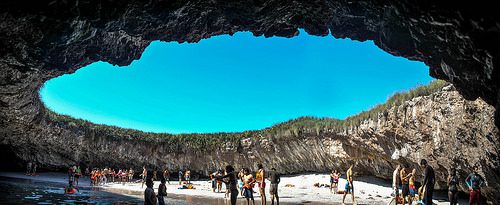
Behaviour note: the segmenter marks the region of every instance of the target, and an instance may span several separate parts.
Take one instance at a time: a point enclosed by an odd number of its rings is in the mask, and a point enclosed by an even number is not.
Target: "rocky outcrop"
[[[493,3],[479,2],[475,4],[469,4],[428,1],[327,1],[323,0],[282,2],[278,0],[240,1],[215,0],[211,1],[165,1],[155,0],[146,2],[129,0],[121,1],[39,1],[27,3],[20,1],[7,0],[0,3],[0,65],[2,69],[0,80],[1,85],[10,85],[24,80],[27,76],[36,77],[36,82],[30,81],[37,89],[45,79],[72,72],[84,65],[100,60],[119,65],[125,65],[138,58],[147,45],[153,40],[193,42],[219,34],[232,34],[238,31],[250,31],[257,35],[291,37],[297,35],[299,27],[311,34],[325,36],[329,34],[341,38],[346,37],[360,41],[372,40],[382,49],[392,54],[424,62],[430,67],[430,74],[434,77],[452,82],[466,99],[473,100],[480,97],[491,105],[499,106],[500,72],[498,71],[500,51],[500,19]],[[9,102],[3,99],[4,106]],[[37,72],[42,76],[34,76]]]
[[[161,144],[138,145],[145,142],[100,135],[68,128],[47,120],[47,115],[38,97],[38,90],[46,80],[74,71],[90,63],[101,60],[120,65],[125,65],[138,58],[147,45],[153,40],[193,42],[219,34],[231,34],[238,31],[251,31],[256,35],[293,37],[301,27],[311,34],[324,36],[329,34],[341,38],[348,37],[359,41],[372,40],[382,49],[392,54],[424,62],[430,67],[430,74],[437,78],[446,80],[454,84],[461,95],[470,101],[480,97],[487,103],[500,109],[500,77],[499,66],[500,22],[494,2],[469,4],[428,1],[308,1],[301,0],[286,2],[277,0],[237,1],[214,0],[210,1],[135,1],[131,0],[115,1],[40,1],[30,2],[6,0],[0,3],[0,150],[7,157],[5,165],[15,165],[18,161],[36,153],[37,160],[58,167],[77,159],[95,158],[95,163],[118,163],[123,161],[111,159],[125,159],[134,165],[145,161],[166,163],[160,156],[174,157],[176,163],[186,165],[193,159],[205,159],[199,166],[220,165],[230,159],[232,149],[244,149],[233,144],[224,151],[213,151],[217,155],[197,154],[196,150],[189,150],[184,154],[165,153]],[[447,131],[441,122],[457,123],[438,117],[427,126],[437,130],[426,130],[434,134],[412,136],[412,128],[404,132],[404,126],[382,134],[379,127],[372,132],[395,138],[380,143],[380,149],[364,149],[361,145],[340,141],[346,153],[339,151],[340,155],[360,156],[372,154],[376,151],[394,152],[381,144],[394,145],[404,160],[409,146],[436,151],[430,158],[449,159],[436,153],[449,153],[445,148],[437,149],[434,144],[456,143],[456,154],[459,161],[466,158],[463,170],[467,170],[477,153],[481,154],[483,170],[491,171],[489,179],[494,184],[499,181],[498,172],[498,154],[487,147],[498,147],[498,135],[483,133],[483,124],[473,124]],[[339,146],[339,142],[333,141],[323,144],[324,139],[344,139],[341,135],[332,133],[321,135],[308,132],[294,133],[306,138],[302,141],[279,141],[283,146],[283,150],[274,150],[273,143],[263,143],[268,151],[251,152],[249,156],[265,158],[262,153],[272,156],[288,170],[299,171],[315,170],[318,162],[326,164],[332,161],[322,151],[312,155],[311,148],[325,151],[338,152],[327,147]],[[367,134],[371,125],[347,130],[359,137],[361,142],[377,142],[382,139],[375,135]],[[385,175],[390,163],[375,155],[364,164],[381,164],[373,174]],[[425,140],[433,135],[451,134],[425,146],[411,140],[415,138]],[[405,114],[404,119],[419,125],[422,116]],[[470,146],[486,146],[486,151],[470,152]],[[478,119],[469,114],[462,122],[473,122]],[[500,127],[500,115],[496,111],[496,126]],[[75,146],[83,147],[81,151],[69,152]],[[244,160],[246,156],[240,155],[233,160]],[[247,146],[261,146],[259,142]],[[366,123],[378,125],[379,121]],[[461,138],[460,133],[470,134]],[[474,144],[478,140],[486,144]],[[466,112],[476,113],[474,109]]]
[[[418,97],[402,103],[363,121],[359,125],[346,127],[342,129],[326,126],[284,127],[287,123],[263,130],[242,133],[206,134],[190,138],[180,135],[173,136],[158,134],[152,137],[143,132],[97,125],[79,120],[57,120],[50,111],[43,109],[42,120],[22,135],[5,137],[1,144],[10,145],[19,161],[34,160],[51,169],[63,168],[75,163],[81,163],[93,166],[132,167],[139,169],[144,166],[174,170],[189,168],[198,175],[206,176],[212,171],[231,163],[237,166],[255,168],[258,162],[273,167],[284,173],[326,172],[332,169],[346,170],[350,164],[355,164],[356,175],[370,175],[388,179],[392,176],[392,171],[399,162],[421,171],[418,165],[420,159],[427,159],[437,172],[437,188],[446,189],[445,181],[449,168],[456,167],[461,178],[465,178],[475,164],[479,166],[489,185],[483,192],[494,201],[499,189],[498,181],[500,171],[498,143],[500,136],[493,119],[494,108],[481,100],[467,101],[451,86],[446,86],[443,90],[427,96]]]

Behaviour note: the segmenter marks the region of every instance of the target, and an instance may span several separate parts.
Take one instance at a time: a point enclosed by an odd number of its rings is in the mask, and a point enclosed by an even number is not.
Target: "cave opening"
[[[238,132],[263,129],[290,120],[305,116],[344,119],[384,103],[391,96],[397,92],[410,90],[419,85],[427,85],[432,79],[428,73],[428,67],[423,63],[393,56],[381,50],[371,41],[360,42],[355,40],[312,36],[301,30],[301,34],[293,38],[271,37],[273,38],[255,37],[250,32],[242,32],[231,35],[217,36],[194,43],[161,42],[155,41],[145,50],[140,59],[125,67],[113,66],[109,63],[99,62],[87,66],[72,74],[64,75],[46,82],[40,93],[41,98],[47,107],[56,112],[96,123],[159,133],[199,133]]]

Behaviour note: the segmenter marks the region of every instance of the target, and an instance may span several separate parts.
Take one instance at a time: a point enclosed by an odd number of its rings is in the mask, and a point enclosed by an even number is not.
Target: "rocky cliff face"
[[[43,110],[43,116],[39,124],[31,126],[29,132],[24,131],[23,135],[9,136],[1,142],[12,146],[13,152],[20,161],[34,159],[47,168],[63,168],[78,162],[89,164],[93,166],[134,167],[139,170],[144,165],[153,168],[167,168],[174,170],[189,168],[198,174],[205,175],[228,164],[233,164],[239,167],[255,168],[257,163],[262,163],[269,167],[275,167],[283,173],[326,172],[332,169],[346,170],[349,165],[354,163],[356,175],[372,175],[388,179],[392,176],[392,171],[398,163],[404,163],[420,171],[418,163],[423,158],[427,159],[434,168],[437,176],[437,188],[446,189],[446,177],[451,167],[456,167],[461,178],[465,178],[475,164],[479,166],[489,185],[484,192],[491,199],[495,199],[500,188],[498,184],[500,166],[497,142],[500,136],[493,119],[494,108],[481,100],[466,101],[451,85],[433,94],[412,99],[398,106],[391,107],[387,112],[379,113],[377,117],[364,121],[358,126],[336,130],[325,127],[312,127],[296,129],[283,129],[273,133],[265,130],[249,135],[234,133],[236,137],[221,141],[215,146],[209,146],[210,136],[200,136],[198,141],[192,139],[180,143],[160,137],[144,138],[142,132],[106,132],[106,126],[97,129],[86,124],[79,124],[54,120],[48,110]],[[201,147],[194,144],[201,144],[207,144]]]

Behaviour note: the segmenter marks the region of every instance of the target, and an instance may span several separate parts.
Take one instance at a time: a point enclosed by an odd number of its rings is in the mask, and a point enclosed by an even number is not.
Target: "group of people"
[[[95,186],[104,185],[108,183],[109,182],[115,183],[116,182],[122,183],[131,182],[133,181],[134,173],[135,173],[133,169],[131,167],[129,170],[125,169],[121,169],[117,170],[110,168],[98,169],[100,168],[94,168],[89,174],[90,179],[91,183],[91,186]]]
[[[213,192],[217,191],[220,192],[223,182],[226,186],[226,192],[225,197],[230,198],[231,205],[236,204],[237,197],[239,195],[245,198],[248,205],[252,202],[253,205],[256,203],[253,194],[255,185],[257,185],[261,198],[261,205],[267,205],[266,196],[266,179],[270,180],[270,188],[269,192],[271,200],[271,204],[274,205],[274,200],[279,205],[278,185],[280,182],[280,176],[275,168],[271,168],[271,171],[266,171],[262,164],[257,164],[257,170],[254,177],[249,168],[241,168],[239,172],[236,172],[234,168],[229,164],[225,169],[225,171],[219,170],[211,174],[210,176],[212,184],[212,188]]]
[[[270,188],[269,192],[271,201],[271,205],[274,205],[274,200],[279,205],[278,185],[280,182],[280,175],[274,167],[269,171],[265,170],[262,164],[258,164],[254,176],[249,168],[241,168],[238,173],[231,165],[226,166],[225,170],[219,170],[211,174],[210,177],[213,192],[217,191],[221,192],[223,182],[226,186],[225,198],[230,198],[231,205],[235,205],[239,193],[246,199],[247,205],[255,205],[254,195],[254,188],[256,184],[261,197],[261,205],[266,205],[266,178],[270,183]],[[393,183],[392,181],[394,201],[410,205],[417,200],[417,204],[428,205],[432,205],[432,201],[435,182],[435,176],[434,169],[429,165],[425,159],[421,159],[420,165],[423,171],[423,179],[420,184],[417,181],[417,168],[412,169],[405,164],[397,166],[393,173]],[[170,172],[166,168],[161,176],[157,177],[157,170],[149,171],[144,166],[141,175],[142,179],[142,184],[146,183],[145,198],[146,204],[164,204],[164,197],[167,195],[166,182],[170,183]],[[117,170],[109,168],[100,169],[94,168],[91,172],[87,166],[85,173],[91,179],[91,186],[105,185],[108,181],[115,182],[132,182],[135,173],[133,169],[121,169]],[[334,193],[343,193],[342,203],[344,203],[347,194],[351,194],[352,202],[355,203],[353,180],[353,166],[352,164],[346,172],[347,184],[346,182],[343,192],[338,190],[339,180],[342,174],[337,170],[333,170],[330,175],[330,191]],[[465,184],[470,190],[469,204],[480,204],[481,198],[481,189],[485,184],[484,178],[478,174],[479,168],[475,165],[474,170],[465,180]],[[459,180],[455,169],[451,168],[447,180],[449,201],[451,205],[457,205],[458,195]],[[68,172],[69,184],[65,191],[70,194],[78,190],[79,178],[83,175],[80,166],[75,165],[68,168]],[[191,176],[191,170],[178,171],[179,184],[185,183],[190,184]],[[35,175],[37,167],[36,163],[28,162],[26,175]],[[161,182],[158,188],[158,194],[155,194],[152,188],[153,184],[153,180],[157,180],[159,177]]]
[[[421,159],[420,165],[423,170],[423,179],[419,188],[417,190],[416,173],[416,169],[411,169],[406,165],[398,165],[393,173],[393,180],[394,200],[397,204],[399,200],[397,199],[401,199],[402,203],[411,205],[414,200],[417,200],[419,204],[426,205],[432,205],[432,201],[435,183],[435,174],[434,170],[425,159]],[[469,203],[471,205],[475,204],[479,205],[481,200],[481,187],[484,186],[484,178],[478,174],[478,167],[476,166],[473,173],[472,173],[464,180],[470,192]],[[458,204],[458,192],[459,180],[457,176],[455,168],[451,168],[447,180],[448,190],[448,194],[450,205],[454,205]],[[399,187],[401,187],[401,196],[399,193]]]
[[[37,167],[38,166],[36,162],[29,161],[27,164],[27,169],[25,174],[28,176],[34,176],[36,175]]]

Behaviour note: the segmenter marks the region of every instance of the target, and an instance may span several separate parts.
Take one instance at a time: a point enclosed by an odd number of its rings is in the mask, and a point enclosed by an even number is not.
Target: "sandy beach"
[[[341,204],[343,194],[332,194],[329,188],[323,187],[315,187],[314,183],[325,184],[329,184],[329,176],[326,174],[303,174],[305,175],[283,176],[279,188],[280,201],[284,204]],[[391,200],[390,196],[391,190],[389,182],[379,179],[371,177],[356,177],[354,184],[354,191],[357,204],[388,204]],[[218,204],[225,201],[224,196],[225,187],[224,185],[220,193],[212,192],[211,183],[208,181],[191,181],[196,189],[179,189],[178,181],[171,181],[167,186],[168,197],[189,201],[198,202],[203,201],[204,198],[209,199],[218,199]],[[105,185],[101,186],[104,190],[112,192],[140,198],[144,188],[141,187],[141,183],[108,183]],[[7,172],[2,172],[0,176],[15,178],[38,180],[52,182],[63,183],[67,183],[67,176],[62,173],[42,173],[38,176],[26,176],[21,173]],[[85,187],[89,187],[89,181],[87,177],[83,177],[80,182],[80,186]],[[344,190],[345,179],[341,178],[339,182],[339,190]],[[260,196],[257,188],[254,188],[256,202],[260,201]],[[350,195],[346,196],[346,204],[352,204]],[[448,203],[443,201],[434,200],[434,203],[439,205]],[[244,197],[238,197],[239,204],[244,202]],[[266,193],[269,189],[269,183],[266,183]],[[160,181],[155,181],[155,190]],[[270,202],[269,194],[266,201]],[[209,200],[211,204],[215,201]]]

